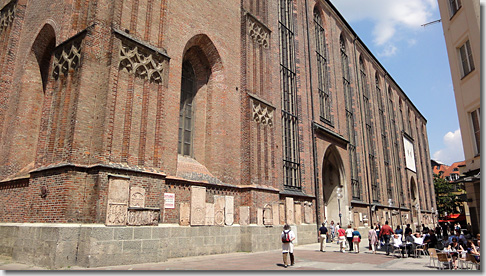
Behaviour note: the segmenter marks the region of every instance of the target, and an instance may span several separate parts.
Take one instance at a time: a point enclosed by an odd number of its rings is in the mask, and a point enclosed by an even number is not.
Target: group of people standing
[[[337,234],[338,240],[339,245],[340,243],[340,251],[345,253],[346,242],[349,246],[349,251],[353,251],[359,254],[359,244],[361,240],[361,235],[357,228],[357,227],[352,228],[351,224],[345,229],[340,227],[339,222],[335,225],[333,220],[331,222],[328,230],[326,226],[326,223],[322,223],[322,225],[319,229],[318,233],[318,237],[320,244],[320,251],[325,251],[326,245],[330,236],[330,242],[334,241],[334,238]]]
[[[475,255],[476,259],[479,261],[480,234],[477,234],[475,242],[473,242],[471,237],[466,238],[461,232],[460,226],[456,225],[454,227],[455,234],[448,236],[448,232],[443,232],[439,225],[435,228],[430,229],[424,225],[418,228],[416,233],[413,233],[409,223],[405,229],[401,229],[399,224],[394,231],[389,225],[387,220],[384,225],[376,224],[368,231],[369,248],[374,255],[381,245],[385,246],[386,255],[389,255],[393,246],[404,241],[406,246],[401,246],[402,250],[402,257],[407,250],[409,258],[414,249],[417,244],[424,244],[428,248],[437,248],[445,245],[447,249],[454,250],[458,252],[466,251]],[[347,246],[350,252],[359,253],[361,239],[361,235],[356,226],[353,229],[350,223],[346,229],[342,228],[339,223],[335,224],[332,220],[328,228],[326,226],[327,222],[324,222],[318,231],[318,240],[320,243],[320,251],[325,251],[327,242],[333,242],[336,236],[337,241],[340,245],[340,251],[344,253]],[[284,267],[287,268],[289,264],[288,257],[290,257],[290,266],[293,266],[295,262],[293,251],[294,247],[293,242],[296,237],[288,224],[286,224],[281,235]],[[457,255],[453,256],[455,268],[457,268]],[[442,233],[444,238],[442,243],[437,236],[442,237]]]

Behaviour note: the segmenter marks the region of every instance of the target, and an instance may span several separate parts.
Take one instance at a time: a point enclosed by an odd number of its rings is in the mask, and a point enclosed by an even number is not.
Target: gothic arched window
[[[182,155],[191,156],[193,155],[193,142],[194,110],[195,106],[194,104],[194,100],[196,92],[195,85],[195,75],[194,70],[190,62],[187,61],[183,63],[182,70],[181,93],[180,107],[179,128],[178,153]]]

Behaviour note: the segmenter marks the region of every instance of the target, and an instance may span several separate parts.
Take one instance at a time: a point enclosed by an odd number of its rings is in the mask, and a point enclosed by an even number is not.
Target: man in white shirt
[[[294,233],[290,228],[289,224],[285,224],[281,235],[282,244],[282,248],[284,267],[287,268],[288,266],[288,260],[287,255],[290,255],[290,265],[293,266],[295,261],[293,251],[294,248],[293,241],[296,237]],[[288,234],[289,240],[288,242],[284,241],[284,240]]]

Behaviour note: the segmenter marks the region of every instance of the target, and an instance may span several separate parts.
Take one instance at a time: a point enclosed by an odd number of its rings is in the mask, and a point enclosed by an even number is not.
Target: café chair
[[[448,263],[447,264],[450,270],[451,268],[452,270],[452,262],[451,264],[452,259],[448,257],[446,253],[437,253],[438,260],[439,266],[439,268],[443,270],[444,268],[444,264]]]
[[[436,259],[438,262],[438,259],[437,252],[435,248],[428,248],[429,256],[430,257],[429,262],[429,266],[433,261],[434,267],[436,266],[435,263]]]

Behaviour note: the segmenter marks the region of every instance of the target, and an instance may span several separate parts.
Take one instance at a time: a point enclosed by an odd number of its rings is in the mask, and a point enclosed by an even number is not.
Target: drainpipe
[[[356,78],[357,88],[357,101],[359,105],[360,114],[362,119],[364,118],[363,113],[363,109],[361,103],[360,87],[359,74],[359,64],[357,59],[356,50],[356,43],[357,37],[355,37],[353,41],[355,62]],[[371,194],[371,189],[369,181],[367,181],[368,183],[368,194],[370,218],[369,223],[370,227],[372,227],[373,223],[372,201]],[[365,132],[366,134],[363,124],[363,120],[361,124],[360,124],[362,129],[363,135],[361,135],[363,147],[364,148],[366,154],[366,148],[365,146],[366,144],[364,140]],[[369,169],[370,164],[368,163],[368,159],[365,153],[365,162],[366,166],[368,169],[365,170],[366,174],[366,179],[369,180]],[[375,211],[376,213],[376,208]]]
[[[321,203],[319,197],[319,182],[317,154],[316,145],[315,131],[314,126],[314,104],[313,95],[312,74],[311,59],[310,44],[309,27],[308,4],[307,0],[305,0],[306,29],[307,35],[307,45],[309,68],[309,74],[311,106],[311,110],[312,118],[310,128],[311,128],[312,142],[313,163],[314,169],[314,181],[315,185],[316,205],[315,203],[316,209],[316,225],[318,230],[321,223],[319,214],[319,210],[321,206]]]

